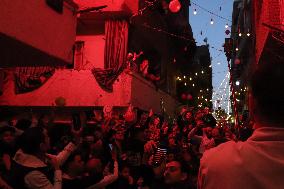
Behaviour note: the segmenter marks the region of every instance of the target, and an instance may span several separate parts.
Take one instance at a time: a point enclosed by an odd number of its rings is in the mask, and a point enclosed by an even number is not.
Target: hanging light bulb
[[[192,80],[191,76],[190,79],[191,80]]]
[[[240,38],[242,35],[242,33],[240,27],[238,29],[238,34]]]
[[[240,49],[237,47],[236,50],[237,51]]]
[[[210,24],[213,25],[214,23],[213,19],[211,18]]]
[[[202,69],[201,73],[204,74],[204,71]]]
[[[197,10],[195,8],[193,14],[196,15],[197,14]]]
[[[225,26],[226,29],[229,27],[227,23]]]
[[[248,28],[247,36],[249,37],[250,36],[250,32]]]
[[[185,86],[187,86],[187,83],[184,83]]]

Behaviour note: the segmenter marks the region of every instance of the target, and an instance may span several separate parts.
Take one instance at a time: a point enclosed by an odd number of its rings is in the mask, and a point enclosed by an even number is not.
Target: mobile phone
[[[167,153],[167,149],[166,148],[162,148],[158,147],[154,154],[153,161],[153,166],[155,167],[159,167],[157,166],[161,165],[162,162],[165,158]]]
[[[81,124],[80,115],[77,113],[76,113],[72,114],[72,116],[73,126],[76,131],[80,130],[81,126]]]
[[[114,149],[113,148],[112,144],[109,144],[109,145],[110,150]]]

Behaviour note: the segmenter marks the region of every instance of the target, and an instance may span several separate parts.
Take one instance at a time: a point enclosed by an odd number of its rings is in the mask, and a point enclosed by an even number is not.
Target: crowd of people
[[[180,188],[196,188],[200,159],[205,151],[227,141],[236,141],[237,137],[234,133],[234,127],[224,126],[216,126],[216,120],[207,109],[189,109],[184,106],[174,122],[170,123],[160,115],[154,114],[152,110],[148,111],[128,112],[122,115],[105,114],[101,111],[96,110],[90,117],[84,111],[71,115],[69,123],[61,123],[54,121],[52,114],[37,116],[33,113],[29,119],[22,118],[15,121],[3,120],[0,132],[1,183],[4,188],[42,188],[61,188],[65,189],[92,188]]]
[[[104,113],[100,111],[94,111],[93,115],[88,115],[84,112],[72,115],[68,124],[54,121],[54,113],[37,116],[32,112],[30,119],[22,118],[14,121],[7,116],[1,115],[0,140],[0,188],[9,189],[37,188],[46,189],[82,189],[93,189],[97,188],[122,189],[133,188],[148,189],[215,188],[283,188],[284,165],[283,160],[283,132],[283,88],[279,89],[278,85],[284,82],[283,76],[284,64],[276,64],[262,67],[252,78],[252,87],[253,105],[251,105],[255,122],[254,126],[255,130],[248,140],[248,132],[242,132],[234,127],[218,124],[208,109],[194,109],[183,108],[177,116],[176,121],[170,122],[151,110],[147,112],[130,110],[123,114]],[[241,143],[240,139],[247,141]]]

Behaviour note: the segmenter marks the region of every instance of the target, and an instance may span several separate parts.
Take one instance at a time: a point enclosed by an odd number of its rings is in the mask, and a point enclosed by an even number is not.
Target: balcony
[[[112,93],[109,93],[101,89],[90,70],[79,70],[81,71],[64,69],[58,69],[50,79],[40,88],[32,92],[16,95],[14,92],[13,72],[9,72],[8,77],[8,81],[4,87],[4,92],[2,96],[0,96],[0,106],[14,106],[21,107],[25,106],[34,107],[50,107],[55,105],[55,100],[59,97],[65,98],[66,104],[63,108],[80,107],[101,107],[106,105],[116,107],[127,107],[130,102],[135,107],[147,110],[152,107],[155,112],[160,112],[160,99],[163,98],[166,110],[169,115],[173,114],[177,103],[169,94],[156,89],[152,83],[137,73],[122,73],[114,84]]]

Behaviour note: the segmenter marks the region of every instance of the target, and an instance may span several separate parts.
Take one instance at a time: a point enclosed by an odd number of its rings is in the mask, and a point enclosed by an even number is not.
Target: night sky
[[[231,22],[220,18],[207,12],[193,3],[195,3],[206,9],[215,13],[221,16],[230,20],[232,16],[233,0],[191,0],[192,4],[190,8],[189,20],[192,27],[193,32],[197,45],[201,45],[205,44],[204,39],[207,38],[210,46],[210,53],[212,58],[213,78],[213,88],[215,93],[216,91],[224,79],[228,71],[227,63],[225,55],[223,52],[223,48],[222,46],[226,37],[230,37],[225,34],[225,25],[227,24],[231,27]],[[223,99],[223,106],[227,111],[228,97],[229,95],[225,96],[224,94]],[[227,78],[219,90],[224,90]],[[212,18],[214,22],[213,26],[210,22]],[[229,92],[228,87],[226,88],[226,95]],[[197,13],[196,15],[193,14],[195,9]],[[213,106],[214,104],[214,100],[217,98],[213,98]],[[219,99],[220,99],[222,95],[219,95]],[[200,34],[202,30],[202,35]]]

